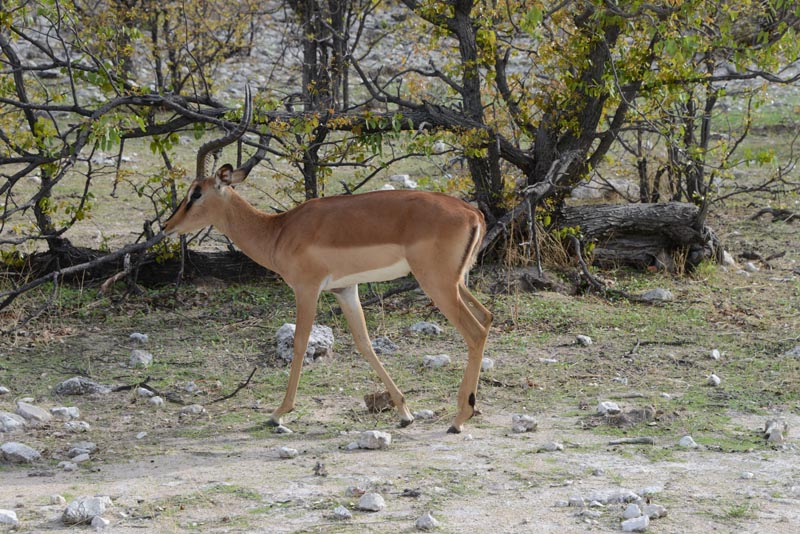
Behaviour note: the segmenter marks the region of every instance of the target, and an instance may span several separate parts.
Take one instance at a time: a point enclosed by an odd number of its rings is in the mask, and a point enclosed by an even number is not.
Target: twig
[[[610,441],[608,445],[617,445],[636,444],[655,445],[656,441],[655,438],[649,437],[635,437],[631,438],[622,438]]]
[[[137,388],[143,388],[148,390],[152,392],[157,395],[161,394],[155,389],[151,387],[148,383],[152,378],[148,375],[143,381],[136,383],[128,385],[119,386],[112,389],[112,392],[128,391]]]
[[[254,375],[258,367],[254,367],[250,374],[245,382],[240,382],[239,386],[231,393],[222,397],[213,400],[208,402],[207,404],[212,404],[226,400],[230,399],[247,386]]]
[[[165,234],[160,233],[148,239],[146,242],[125,246],[117,251],[84,263],[64,268],[50,273],[15,289],[1,293],[0,298],[5,298],[0,304],[0,311],[11,304],[18,296],[51,280],[63,276],[90,269],[107,262],[113,261],[128,254],[149,248],[164,239]]]
[[[633,301],[642,301],[638,296],[632,295],[624,291],[612,289],[609,288],[590,273],[589,269],[583,257],[582,252],[581,244],[577,237],[570,235],[569,237],[575,248],[579,264],[583,274],[592,286],[593,287],[606,298],[613,296],[620,297]]]

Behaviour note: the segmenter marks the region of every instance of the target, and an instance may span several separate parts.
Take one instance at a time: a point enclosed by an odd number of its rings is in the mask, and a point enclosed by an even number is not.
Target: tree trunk
[[[653,204],[591,205],[563,207],[556,224],[560,228],[578,228],[582,242],[596,242],[593,254],[594,263],[603,266],[631,265],[640,268],[651,268],[666,269],[670,271],[693,268],[703,260],[715,257],[716,249],[715,235],[704,225],[701,209],[693,204],[672,202]]]

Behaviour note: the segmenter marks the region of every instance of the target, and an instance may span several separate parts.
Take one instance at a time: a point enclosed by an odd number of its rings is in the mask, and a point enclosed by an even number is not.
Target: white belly
[[[408,263],[404,258],[392,264],[384,267],[383,267],[350,274],[334,279],[332,275],[327,277],[323,282],[321,290],[328,290],[344,288],[362,283],[385,281],[392,280],[407,275],[410,271],[410,267]]]

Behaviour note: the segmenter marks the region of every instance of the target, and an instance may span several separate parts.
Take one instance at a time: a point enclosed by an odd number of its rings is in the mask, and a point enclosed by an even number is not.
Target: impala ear
[[[234,170],[230,164],[224,164],[217,172],[215,178],[217,187],[224,186],[231,186],[241,182],[247,177],[248,171],[241,169]]]

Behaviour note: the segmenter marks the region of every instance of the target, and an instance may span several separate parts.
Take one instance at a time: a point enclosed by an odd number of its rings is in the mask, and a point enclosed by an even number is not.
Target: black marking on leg
[[[470,393],[468,400],[469,405],[474,408],[476,403],[476,398],[474,393]]]
[[[461,432],[461,430],[454,426],[451,426],[447,431],[448,434],[460,434]]]

